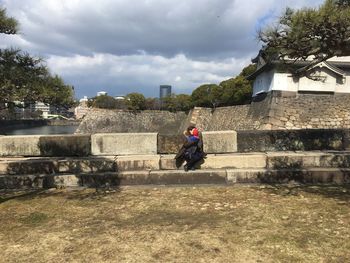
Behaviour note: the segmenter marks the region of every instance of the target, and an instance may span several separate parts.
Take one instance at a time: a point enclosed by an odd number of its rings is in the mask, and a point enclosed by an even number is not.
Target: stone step
[[[217,184],[232,185],[238,183],[285,183],[294,182],[315,184],[316,183],[341,184],[350,183],[350,168],[323,168],[295,169],[291,168],[278,170],[261,168],[262,169],[212,169],[196,170],[186,172],[182,170],[139,171],[110,172],[102,173],[70,174],[46,175],[4,175],[0,176],[0,189],[46,188],[50,188],[55,187],[59,188],[66,187],[92,187],[96,188],[103,187],[114,187],[130,185],[178,185],[185,184],[189,185],[210,184]]]
[[[43,158],[39,157],[25,158],[0,158],[0,175],[40,174],[44,174],[48,175],[55,174],[70,173],[74,174],[87,173],[119,172],[126,171],[139,171],[178,170],[184,168],[180,165],[176,164],[175,155],[133,155],[131,156],[111,156],[69,157],[65,158],[61,157]],[[350,168],[350,152],[274,152],[272,153],[245,153],[223,154],[210,154],[201,162],[196,167],[200,169],[256,169],[265,168],[278,170],[287,168],[294,169],[299,169],[320,167],[329,168]]]

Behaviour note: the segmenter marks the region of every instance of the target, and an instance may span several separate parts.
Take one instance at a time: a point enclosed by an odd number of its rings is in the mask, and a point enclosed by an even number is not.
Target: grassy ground
[[[350,187],[313,186],[238,186],[230,187],[123,188],[115,192],[97,192],[93,190],[62,190],[35,192],[0,193],[0,262],[350,262]]]

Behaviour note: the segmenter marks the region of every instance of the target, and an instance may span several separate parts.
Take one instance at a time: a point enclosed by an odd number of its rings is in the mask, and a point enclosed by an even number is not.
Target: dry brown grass
[[[97,193],[93,190],[82,190],[76,191],[62,190],[35,192],[0,193],[0,249],[1,253],[0,262],[350,262],[350,187],[320,186],[239,186],[229,187],[124,188],[113,193]]]

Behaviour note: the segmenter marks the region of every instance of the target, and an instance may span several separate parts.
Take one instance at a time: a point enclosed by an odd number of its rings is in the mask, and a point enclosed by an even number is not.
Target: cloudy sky
[[[319,6],[324,0],[168,0],[10,0],[0,0],[0,6],[5,7],[9,15],[14,17],[20,22],[20,34],[14,36],[0,35],[0,48],[17,47],[33,55],[43,57],[52,73],[60,75],[69,84],[75,87],[76,97],[80,98],[85,95],[89,97],[95,96],[97,91],[107,91],[110,96],[123,95],[132,92],[139,92],[148,97],[158,97],[159,85],[164,84],[172,85],[174,93],[191,93],[194,88],[206,83],[218,83],[238,74],[258,52],[260,45],[256,37],[256,32],[261,26],[273,23],[287,6],[294,8]]]

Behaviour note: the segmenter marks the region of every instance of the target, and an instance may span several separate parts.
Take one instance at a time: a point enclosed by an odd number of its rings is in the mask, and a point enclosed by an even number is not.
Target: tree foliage
[[[88,104],[88,105],[97,108],[109,109],[113,109],[117,108],[117,102],[113,97],[106,95],[102,95],[100,96],[94,97],[93,100],[92,98]]]
[[[208,84],[202,85],[193,91],[191,96],[192,102],[194,106],[207,107],[229,106],[236,105],[246,104],[250,103],[251,99],[252,91],[252,82],[247,80],[246,77],[253,73],[256,69],[256,64],[250,64],[242,70],[240,74],[236,77],[223,81],[218,85],[212,84]]]
[[[129,110],[141,110],[145,109],[146,103],[146,99],[143,94],[137,93],[131,93],[126,96],[126,102]]]
[[[222,101],[221,102],[221,98],[220,94],[222,94],[223,89],[221,86],[214,84],[205,84],[200,86],[193,91],[191,95],[192,102],[194,106],[205,107],[212,107],[214,108],[220,105]]]
[[[265,52],[269,59],[278,57],[281,58],[290,58],[296,60],[305,60],[310,57],[316,58],[312,65],[325,60],[334,56],[346,56],[350,55],[350,0],[327,0],[318,8],[303,8],[299,10],[294,10],[288,7],[284,14],[279,19],[277,25],[266,28],[259,32],[259,38],[265,45]]]
[[[187,111],[191,109],[192,105],[191,96],[186,94],[181,94],[175,95],[177,94],[170,94],[172,95],[166,97],[162,99],[162,105],[163,109],[173,112],[180,111]]]
[[[18,30],[18,23],[15,18],[8,17],[6,13],[6,9],[0,7],[0,33],[7,34],[16,34]]]
[[[73,96],[73,90],[71,86],[65,85],[62,79],[57,76],[52,76],[40,58],[35,58],[26,53],[13,49],[0,49],[0,102],[2,105],[7,107],[17,101],[25,102],[24,106],[27,106],[31,103],[38,101],[53,105],[69,107],[74,103]]]
[[[22,106],[26,106],[37,101],[57,106],[69,107],[74,104],[73,93],[73,87],[66,85],[60,77],[51,75],[48,69],[41,58],[36,58],[31,56],[27,53],[16,49],[0,49],[0,108],[10,108]],[[15,34],[18,29],[18,22],[13,18],[7,17],[6,10],[0,8],[0,33],[9,34]],[[24,102],[24,105],[16,103],[16,101]]]

